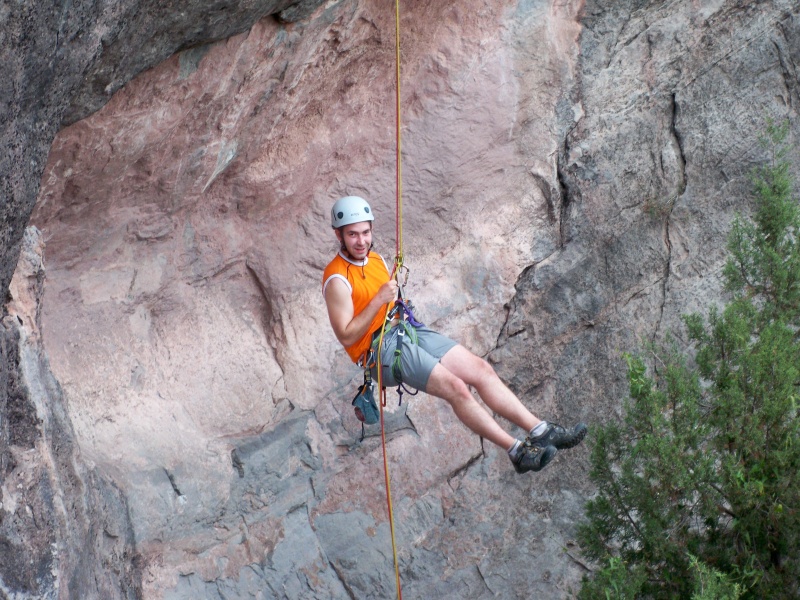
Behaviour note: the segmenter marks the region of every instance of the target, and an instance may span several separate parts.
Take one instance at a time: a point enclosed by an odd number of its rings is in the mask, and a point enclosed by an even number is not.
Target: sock
[[[512,460],[516,458],[520,448],[521,448],[521,441],[517,439],[507,451],[509,456]]]
[[[534,438],[538,437],[544,434],[547,428],[547,422],[542,420],[539,424],[530,431],[530,437]]]

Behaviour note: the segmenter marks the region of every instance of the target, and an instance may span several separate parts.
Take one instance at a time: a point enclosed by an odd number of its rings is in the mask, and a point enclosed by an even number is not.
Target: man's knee
[[[460,403],[471,399],[471,394],[466,382],[451,373],[440,365],[437,365],[432,372],[428,382],[428,393],[442,398],[451,403]]]
[[[490,363],[481,357],[474,355],[469,368],[469,373],[471,374],[472,380],[470,383],[476,384],[493,379],[498,377],[494,369]]]
[[[494,369],[487,361],[460,345],[458,345],[449,352],[441,359],[441,363],[449,370],[468,385],[480,387],[484,383],[489,383],[498,377]]]

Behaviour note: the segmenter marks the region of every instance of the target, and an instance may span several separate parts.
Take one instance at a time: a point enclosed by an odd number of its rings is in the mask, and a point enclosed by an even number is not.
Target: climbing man
[[[449,402],[458,419],[474,432],[506,450],[517,473],[542,470],[554,457],[558,449],[572,448],[582,441],[587,431],[586,425],[580,423],[569,429],[537,419],[498,377],[491,365],[456,342],[419,324],[411,317],[404,318],[395,316],[384,332],[380,358],[383,364],[381,374],[383,387],[389,387],[403,383]],[[335,201],[331,211],[331,225],[340,244],[340,250],[323,272],[323,292],[331,325],[335,335],[355,363],[370,370],[372,379],[377,379],[375,356],[388,306],[398,300],[398,281],[392,279],[384,259],[372,250],[372,227],[374,216],[368,203],[358,196],[347,196]],[[529,432],[524,440],[513,438],[471,394],[471,385],[490,410]]]

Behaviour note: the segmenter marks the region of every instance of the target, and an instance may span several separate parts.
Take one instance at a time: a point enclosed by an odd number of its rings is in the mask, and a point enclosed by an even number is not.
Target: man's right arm
[[[350,290],[344,282],[338,279],[332,279],[328,284],[325,291],[325,299],[330,322],[335,335],[343,346],[348,347],[354,344],[368,333],[368,329],[379,310],[387,304],[394,301],[397,295],[397,281],[391,280],[382,285],[376,294],[358,315],[354,315],[354,309]]]

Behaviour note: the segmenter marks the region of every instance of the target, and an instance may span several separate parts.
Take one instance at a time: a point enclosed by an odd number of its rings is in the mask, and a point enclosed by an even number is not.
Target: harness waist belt
[[[374,331],[371,337],[371,346],[375,344],[375,343],[379,338],[381,334],[383,327],[380,327]],[[400,323],[400,319],[394,319],[390,321],[386,327],[386,334],[394,327]]]

